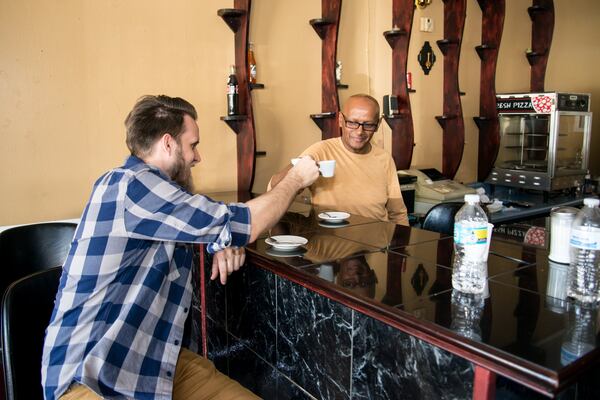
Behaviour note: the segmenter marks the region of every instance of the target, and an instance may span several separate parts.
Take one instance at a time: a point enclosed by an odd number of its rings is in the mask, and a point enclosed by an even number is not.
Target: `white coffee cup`
[[[321,264],[319,268],[319,271],[318,276],[328,281],[333,282],[334,280],[334,269],[332,265],[328,264]]]
[[[320,174],[324,177],[333,177],[334,175],[335,168],[336,162],[335,160],[324,160],[318,162]]]

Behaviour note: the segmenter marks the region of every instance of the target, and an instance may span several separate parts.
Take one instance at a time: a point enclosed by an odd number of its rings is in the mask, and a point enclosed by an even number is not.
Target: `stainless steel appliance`
[[[500,137],[500,147],[494,167],[486,182],[497,185],[549,191],[582,186],[588,168],[588,164],[592,117],[589,94],[580,94],[547,92],[549,93],[522,93],[497,95],[496,102],[499,115]]]

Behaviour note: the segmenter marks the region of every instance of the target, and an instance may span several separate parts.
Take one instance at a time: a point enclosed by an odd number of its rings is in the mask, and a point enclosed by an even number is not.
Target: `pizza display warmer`
[[[496,96],[496,105],[498,110],[500,131],[500,146],[494,167],[486,180],[489,184],[529,189],[540,190],[545,192],[580,187],[587,172],[588,164],[592,117],[590,110],[590,94],[583,94],[546,92],[540,93],[501,94]]]

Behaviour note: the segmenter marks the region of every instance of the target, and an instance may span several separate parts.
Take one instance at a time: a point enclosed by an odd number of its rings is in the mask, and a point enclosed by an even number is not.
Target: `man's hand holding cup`
[[[315,161],[309,156],[302,156],[304,157],[292,159],[292,164],[293,166],[289,173],[291,173],[299,179],[301,183],[301,187],[304,188],[310,186],[319,176],[319,169]]]
[[[322,160],[317,163],[319,170],[320,175],[326,178],[333,177],[335,169],[336,161],[334,160]],[[303,158],[291,158],[291,164],[294,166]],[[310,156],[304,156],[304,158]]]

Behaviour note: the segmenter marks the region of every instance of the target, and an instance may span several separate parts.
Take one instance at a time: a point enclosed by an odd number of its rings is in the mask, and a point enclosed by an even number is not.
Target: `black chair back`
[[[446,234],[452,236],[454,228],[454,219],[457,212],[462,207],[464,203],[460,202],[444,202],[436,205],[429,210],[426,215],[422,224],[422,229],[433,231]]]
[[[6,400],[30,400],[43,399],[43,392],[41,384],[41,362],[45,332],[51,316],[62,270],[62,267],[55,267],[25,277],[11,284],[6,291],[2,303],[1,336],[3,351],[2,358],[4,373]]]
[[[11,283],[32,273],[58,266],[62,266],[68,253],[77,224],[64,222],[44,223],[21,226],[8,229],[0,233],[0,296]]]

